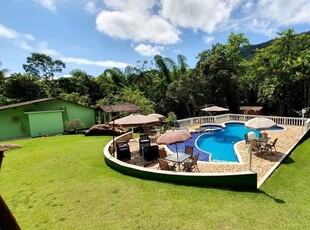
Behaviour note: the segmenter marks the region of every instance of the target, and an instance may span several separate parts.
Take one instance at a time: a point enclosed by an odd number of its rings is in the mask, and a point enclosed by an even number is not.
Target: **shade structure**
[[[223,107],[215,106],[209,106],[211,107],[206,107],[200,110],[207,112],[220,112],[229,111],[229,109]]]
[[[252,129],[259,130],[263,130],[271,128],[277,126],[277,125],[273,120],[266,118],[262,117],[259,117],[251,119],[245,123],[245,126]]]
[[[166,118],[165,117],[165,116],[161,114],[155,113],[151,113],[153,114],[149,114],[146,116],[154,117],[160,119]]]
[[[128,116],[109,122],[109,124],[117,126],[130,127],[138,126],[153,125],[161,123],[159,122],[161,121],[157,118],[152,117],[143,115],[136,113],[138,114],[131,114]]]
[[[176,146],[176,153],[178,154],[177,143],[180,143],[185,141],[193,137],[186,131],[182,130],[170,130],[160,136],[157,140],[157,144],[164,144],[166,145],[171,144],[175,144]],[[178,155],[176,156],[178,157]]]

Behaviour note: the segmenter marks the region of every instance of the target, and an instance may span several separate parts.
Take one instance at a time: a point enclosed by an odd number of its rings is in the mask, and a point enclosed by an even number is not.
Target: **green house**
[[[60,134],[64,132],[64,122],[76,119],[80,119],[85,126],[85,128],[89,128],[95,124],[95,112],[93,108],[56,98],[47,98],[4,106],[0,106],[0,140],[15,138],[30,137],[36,137],[48,135]]]

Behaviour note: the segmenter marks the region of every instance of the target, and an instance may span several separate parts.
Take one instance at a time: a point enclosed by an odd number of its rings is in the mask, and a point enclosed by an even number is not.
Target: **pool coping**
[[[186,185],[190,185],[208,187],[223,187],[243,189],[247,189],[252,190],[257,189],[257,173],[252,171],[232,172],[210,172],[206,173],[196,172],[175,172],[159,170],[159,169],[148,168],[131,164],[121,161],[111,155],[109,150],[111,145],[113,144],[113,140],[112,140],[106,144],[103,150],[104,160],[109,167],[124,174],[140,178],[153,180]],[[116,142],[119,139],[123,139],[127,135],[133,135],[129,132],[116,138],[115,139]]]

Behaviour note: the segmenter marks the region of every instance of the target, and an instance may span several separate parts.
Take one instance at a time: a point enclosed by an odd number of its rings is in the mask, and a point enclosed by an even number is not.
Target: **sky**
[[[123,70],[126,66],[141,66],[141,62],[146,61],[151,62],[156,54],[177,61],[177,55],[181,54],[185,56],[190,67],[194,67],[197,62],[197,57],[200,52],[211,48],[213,44],[220,43],[225,44],[230,33],[243,33],[252,45],[267,41],[278,36],[278,33],[290,28],[294,29],[296,33],[310,31],[310,0],[304,0],[2,0],[0,15],[0,69],[7,69],[9,74],[16,73],[24,73],[23,67],[31,53],[42,53],[63,61],[67,66],[57,77],[69,75],[72,70],[79,69],[95,77],[101,74],[105,69],[116,67]]]

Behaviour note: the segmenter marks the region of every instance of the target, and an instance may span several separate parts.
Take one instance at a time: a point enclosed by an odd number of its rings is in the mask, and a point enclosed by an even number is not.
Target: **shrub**
[[[65,131],[73,132],[74,130],[74,132],[85,127],[85,124],[82,123],[80,119],[75,119],[67,121],[64,123]]]

